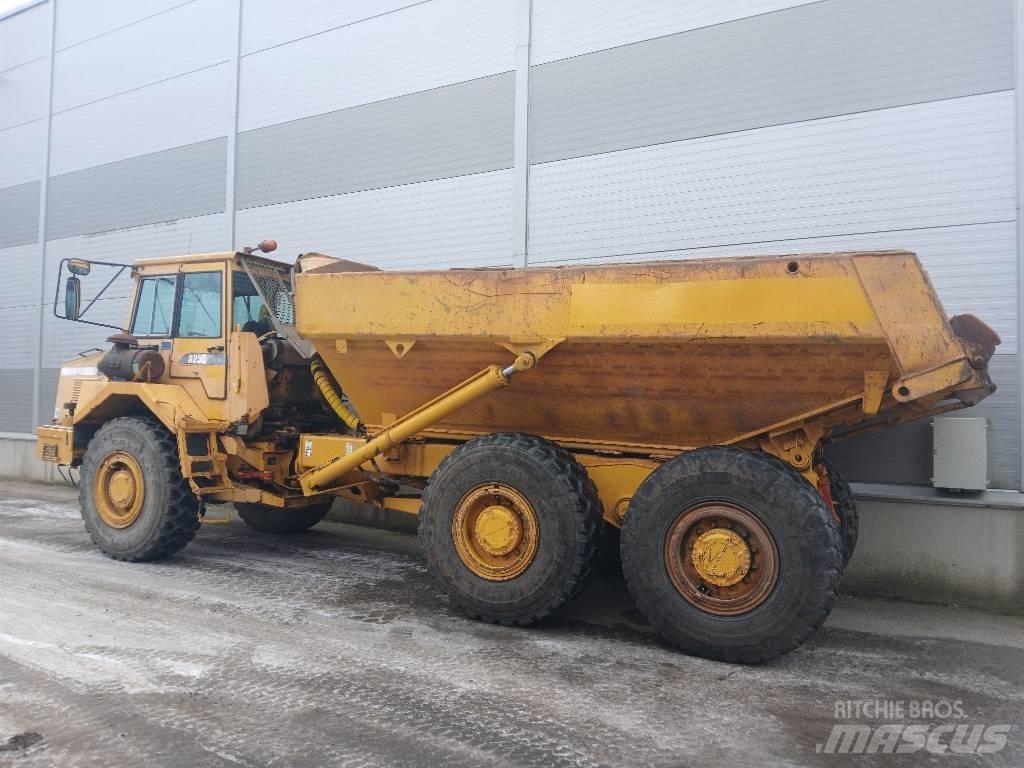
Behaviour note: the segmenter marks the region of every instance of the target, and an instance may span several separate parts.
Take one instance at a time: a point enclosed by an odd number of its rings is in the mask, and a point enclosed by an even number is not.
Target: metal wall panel
[[[48,233],[52,239],[82,234],[99,232],[225,211],[226,139],[220,138],[52,177],[49,182]]]
[[[182,219],[98,234],[64,238],[47,241],[44,298],[46,305],[44,313],[42,362],[43,368],[53,368],[83,350],[93,347],[105,347],[104,339],[111,334],[112,330],[61,320],[53,316],[50,306],[56,285],[58,265],[62,258],[75,257],[127,264],[137,258],[221,251],[226,250],[224,214]],[[90,319],[118,324],[125,322],[131,285],[130,279],[126,273],[89,312]],[[86,297],[91,298],[92,292],[102,286],[99,279],[101,268],[97,267],[96,273],[82,281]],[[47,407],[52,409],[52,398]]]
[[[32,421],[32,396],[34,371],[30,369],[0,369],[0,432],[12,432],[29,433],[34,425]]]
[[[531,161],[541,162],[876,109],[1014,88],[1013,0],[901,0],[828,0],[533,67],[531,86]]]
[[[44,120],[37,120],[0,131],[0,188],[11,186],[40,178],[44,171],[46,127]]]
[[[511,262],[511,169],[492,172],[244,210],[237,217],[238,243],[253,243],[270,236],[280,243],[276,257],[290,261],[303,252],[312,250],[388,268],[436,268],[454,266],[508,266]]]
[[[218,65],[56,114],[52,123],[50,173],[55,175],[224,136],[232,130],[233,72],[228,64]]]
[[[341,2],[334,0],[292,0],[285,4],[277,0],[245,0],[242,22],[241,53],[245,55],[307,37],[321,34],[374,17],[433,0],[348,0]]]
[[[38,240],[40,190],[40,181],[34,181],[0,189],[0,249],[34,242]]]
[[[3,72],[21,64],[46,57],[49,49],[49,24],[50,10],[48,4],[44,3],[15,14],[0,21],[0,79]]]
[[[243,131],[513,70],[514,3],[501,0],[434,0],[244,57],[240,66],[239,129]]]
[[[241,133],[238,138],[236,205],[238,209],[496,170],[512,166],[513,98],[513,76],[507,73]]]
[[[227,61],[235,45],[231,37],[236,6],[231,0],[194,0],[172,9],[59,51],[55,57],[53,108],[57,112]]]
[[[531,173],[530,204],[530,261],[650,254],[702,247],[968,224],[1016,220],[1014,93],[1004,92],[660,145],[533,166]]]
[[[62,49],[127,26],[192,1],[193,0],[58,0],[60,5],[55,34],[56,49]]]
[[[533,0],[532,63],[538,64],[717,24],[806,4],[817,0],[666,0],[645,0],[641,2],[623,2],[619,0]]]
[[[40,249],[36,243],[0,249],[0,274],[4,275],[0,283],[0,328],[6,329],[4,348],[4,358],[8,366],[22,368],[33,365],[36,358],[36,330],[38,326],[41,300],[39,287]],[[31,398],[24,410],[30,411]]]
[[[48,62],[44,59],[38,59],[0,73],[0,131],[32,121],[41,120],[45,117],[47,108],[48,78]]]

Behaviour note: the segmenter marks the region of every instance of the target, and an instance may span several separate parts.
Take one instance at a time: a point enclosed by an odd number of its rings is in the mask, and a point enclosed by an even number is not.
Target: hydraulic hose
[[[336,383],[321,358],[313,358],[310,367],[314,383],[335,414],[351,429],[358,432],[361,425],[359,418],[345,405],[340,388]]]

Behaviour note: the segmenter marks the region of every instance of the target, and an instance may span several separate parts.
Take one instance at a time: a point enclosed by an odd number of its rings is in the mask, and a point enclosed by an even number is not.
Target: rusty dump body
[[[756,444],[801,469],[808,469],[819,440],[874,424],[891,424],[971,404],[995,391],[985,368],[999,337],[971,315],[948,320],[916,255],[895,251],[502,270],[478,269],[419,272],[380,272],[346,262],[322,262],[295,277],[297,331],[315,346],[372,432],[491,363],[505,364],[526,350],[536,357],[536,367],[508,386],[459,410],[422,432],[422,437],[461,439],[502,430],[538,434],[578,450],[666,456],[706,445]]]

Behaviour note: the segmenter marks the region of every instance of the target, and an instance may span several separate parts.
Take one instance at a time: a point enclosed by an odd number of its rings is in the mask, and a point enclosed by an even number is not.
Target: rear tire
[[[135,562],[163,559],[182,549],[191,541],[199,527],[199,501],[180,471],[177,447],[173,436],[156,420],[137,417],[122,417],[110,421],[99,429],[87,447],[80,472],[79,498],[82,517],[91,539],[102,552],[113,559]]]
[[[466,442],[444,459],[430,478],[419,514],[419,541],[431,574],[456,607],[475,619],[508,625],[526,625],[544,619],[577,595],[590,577],[599,552],[603,529],[602,510],[594,485],[576,459],[554,443],[535,436],[513,433],[496,433]]]
[[[839,519],[839,530],[844,569],[848,563],[855,549],[859,532],[859,517],[855,497],[851,487],[832,462],[823,460],[829,482],[830,493]]]
[[[262,533],[287,535],[299,533],[308,530],[323,520],[334,500],[298,509],[289,510],[253,503],[236,502],[234,506],[240,518],[251,528]]]
[[[640,611],[663,636],[687,653],[728,662],[759,663],[781,655],[799,646],[824,622],[837,598],[842,563],[838,531],[832,514],[816,489],[787,465],[766,454],[729,447],[711,447],[684,453],[656,469],[635,493],[625,517],[621,543],[623,570],[630,591]]]

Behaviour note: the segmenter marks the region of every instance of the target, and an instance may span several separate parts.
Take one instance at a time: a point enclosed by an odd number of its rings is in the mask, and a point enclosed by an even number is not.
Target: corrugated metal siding
[[[238,136],[237,207],[244,208],[496,170],[512,166],[513,82],[511,74],[502,74],[242,133]]]
[[[0,274],[4,275],[0,283],[0,327],[6,330],[4,345],[4,358],[8,366],[24,367],[32,365],[36,356],[36,330],[38,326],[41,300],[39,293],[39,247],[36,243],[0,249]],[[28,403],[24,403],[25,411],[29,410]]]
[[[18,13],[0,22],[0,76],[7,70],[30,61],[47,57],[49,45],[49,22],[50,10],[48,4],[44,3]]]
[[[476,0],[434,0],[244,57],[241,64],[239,130],[247,130],[513,70],[514,3]]]
[[[195,0],[165,12],[57,52],[54,63],[55,71],[53,106],[55,113],[74,107],[227,61],[236,42],[231,39],[233,3],[228,0]]]
[[[279,241],[278,258],[293,259],[300,253],[312,250],[388,268],[434,268],[450,266],[506,266],[511,264],[511,170],[486,173],[257,208],[240,211],[237,218],[238,243],[254,243],[271,236]]]
[[[532,63],[538,64],[605,49],[784,9],[819,0],[667,0],[646,0],[642,2],[623,2],[619,0],[533,0]]]
[[[42,119],[0,131],[0,188],[11,186],[40,178],[43,172],[45,156],[45,123]]]
[[[223,212],[225,207],[226,139],[221,138],[52,177],[49,183],[49,208],[48,233],[53,239],[94,232],[100,232],[206,214]]]
[[[46,260],[48,287],[53,285],[60,259],[73,257],[100,260],[118,263],[129,263],[134,259],[143,257],[217,251],[223,249],[224,215],[212,215],[182,219],[99,234],[71,237],[47,241]],[[106,347],[104,340],[113,330],[60,320],[47,310],[44,314],[43,331],[43,366],[52,368],[81,351],[93,347]],[[125,322],[131,281],[125,274],[89,312],[88,318],[120,325]],[[92,290],[98,288],[97,282],[88,283]],[[47,291],[46,302],[52,301],[52,294]]]
[[[38,227],[40,195],[40,182],[35,181],[0,189],[0,249],[38,241]]]
[[[48,64],[45,59],[38,59],[8,70],[0,74],[0,115],[0,131],[44,118],[47,110]]]
[[[980,0],[967,4],[954,0],[830,0],[533,67],[531,86],[531,162],[541,162],[862,111],[1013,88],[1013,0]]]
[[[222,64],[57,114],[52,123],[51,174],[56,175],[225,136],[232,130],[231,114],[233,74],[229,64]]]
[[[120,29],[136,22],[144,20],[176,7],[191,2],[193,0],[58,0],[60,7],[57,15],[56,48],[63,49]],[[164,41],[168,44],[174,41]]]
[[[15,432],[30,432],[33,426],[31,410],[34,369],[0,369],[0,393],[4,393],[0,400],[0,431]],[[26,403],[30,404],[28,408],[24,407]]]
[[[1011,91],[628,150],[534,166],[530,175],[530,261],[652,254],[689,248],[756,242],[1016,220],[1014,97]]]
[[[242,21],[241,52],[245,55],[303,38],[321,34],[404,8],[435,0],[347,0],[341,3],[336,0],[292,0],[284,4],[278,0],[245,0]]]

